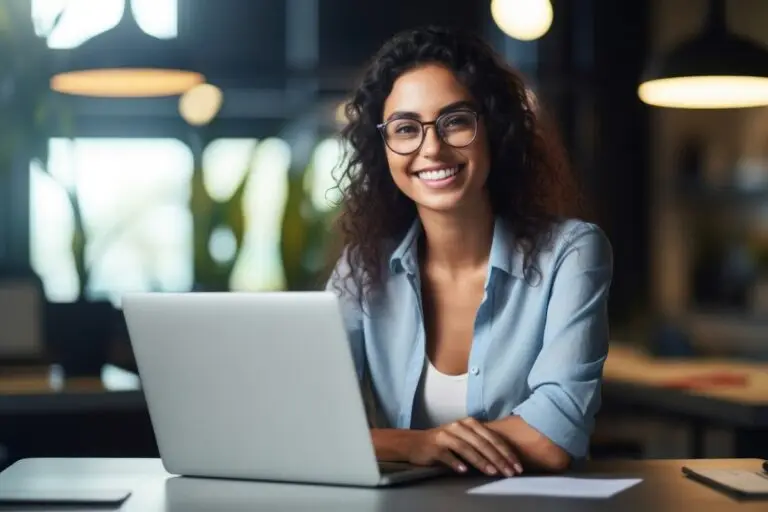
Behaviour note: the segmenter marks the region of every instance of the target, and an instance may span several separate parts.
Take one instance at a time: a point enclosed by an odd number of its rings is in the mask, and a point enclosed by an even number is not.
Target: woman
[[[473,36],[437,27],[398,33],[375,57],[346,109],[349,124],[341,133],[352,149],[341,177],[343,201],[339,224],[346,248],[327,285],[339,295],[359,379],[369,382],[386,428],[370,429],[378,459],[425,465],[444,463],[463,473],[471,465],[487,474],[513,476],[528,468],[558,472],[586,456],[593,418],[598,408],[602,370],[608,347],[607,301],[612,272],[612,250],[604,234],[594,225],[578,220],[580,199],[556,141],[543,131],[539,114],[523,81],[500,61],[486,44]]]

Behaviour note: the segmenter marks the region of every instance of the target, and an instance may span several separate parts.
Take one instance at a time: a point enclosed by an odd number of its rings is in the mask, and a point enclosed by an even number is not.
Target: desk
[[[719,426],[750,437],[754,432],[757,439],[768,430],[768,364],[739,362],[726,359],[663,359],[651,357],[637,349],[621,344],[613,344],[605,365],[603,395],[607,409],[613,404],[623,407],[638,408],[656,415],[682,418],[689,422],[693,431],[692,456],[698,458],[704,457],[703,440],[703,430],[708,426]],[[698,377],[713,376],[726,376],[725,382],[715,385],[704,384],[685,387],[681,385]]]
[[[137,375],[111,365],[105,365],[99,377],[66,379],[56,365],[49,367],[11,368],[0,368],[0,416],[7,414],[36,413],[71,413],[145,410],[146,406]]]
[[[653,358],[636,349],[622,345],[613,345],[610,350],[604,371],[606,396],[620,398],[626,402],[638,405],[648,405],[671,412],[688,414],[717,420],[738,426],[755,427],[768,427],[768,364],[739,362],[728,360],[687,359],[683,360]],[[741,376],[746,380],[742,383],[708,385],[686,388],[673,385],[678,382],[713,374]]]
[[[724,510],[765,511],[766,501],[741,502],[684,477],[679,470],[682,465],[729,468],[759,469],[761,461],[753,459],[729,460],[713,460],[617,461],[610,463],[593,463],[578,473],[615,477],[640,477],[643,482],[608,500],[566,499],[527,497],[476,496],[466,494],[466,490],[492,480],[485,477],[449,476],[387,489],[370,489],[221,480],[177,477],[167,474],[158,459],[27,459],[18,462],[0,474],[0,487],[31,488],[39,485],[102,488],[129,488],[134,492],[120,510],[124,512],[186,512],[214,510],[228,512],[251,510],[374,511],[381,512],[409,510],[451,512],[482,510],[488,512],[513,510],[517,512],[552,510],[565,512],[610,510],[633,511]]]
[[[63,381],[52,372],[10,373],[0,367],[0,444],[21,440],[31,444],[9,454],[11,458],[41,455],[154,456],[156,451],[144,399],[136,375],[107,365],[100,378]],[[609,410],[614,406],[638,408],[662,419],[680,417],[688,424],[693,435],[690,450],[680,456],[704,457],[710,456],[704,448],[704,433],[708,426],[720,426],[735,433],[742,447],[728,452],[726,456],[768,456],[754,447],[767,444],[759,439],[768,437],[768,364],[739,363],[728,360],[672,360],[654,358],[625,345],[613,343],[606,363],[603,393],[605,408]],[[83,422],[105,424],[105,416],[117,418],[108,427],[131,435],[114,434],[104,441],[104,448],[94,444],[84,446],[80,440],[85,436],[63,436],[65,441],[49,444],[46,450],[40,443],[40,437],[58,436],[64,429],[78,433]],[[721,371],[745,374],[747,378],[746,386],[723,386],[693,389],[670,388],[666,385],[670,380]],[[42,423],[66,420],[66,429],[47,428]],[[140,435],[143,439],[136,451],[131,451],[131,442]],[[82,419],[76,428],[66,417],[77,415]],[[26,427],[20,417],[23,413],[29,420]]]

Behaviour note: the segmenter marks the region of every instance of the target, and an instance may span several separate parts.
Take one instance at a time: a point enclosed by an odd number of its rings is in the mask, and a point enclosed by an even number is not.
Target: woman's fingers
[[[447,429],[441,429],[437,437],[437,442],[440,447],[450,450],[462,459],[484,473],[491,474],[497,474],[493,464],[469,443],[463,439]]]
[[[518,474],[523,472],[521,461],[507,441],[494,431],[490,429],[472,417],[468,417],[460,422],[475,431],[479,435],[486,439],[504,458],[509,466]]]
[[[510,477],[514,474],[511,464],[507,461],[502,453],[485,437],[481,435],[473,428],[461,422],[456,422],[451,424],[447,427],[450,432],[474,448],[487,462],[485,466],[478,469],[490,475],[500,473]]]
[[[466,473],[467,469],[466,465],[449,449],[444,449],[439,453],[438,459],[449,467],[460,473]]]

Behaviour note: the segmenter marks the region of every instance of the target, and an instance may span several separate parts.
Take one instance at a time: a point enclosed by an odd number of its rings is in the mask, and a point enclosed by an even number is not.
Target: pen
[[[764,460],[762,464],[762,468],[763,472],[768,473],[768,460]]]

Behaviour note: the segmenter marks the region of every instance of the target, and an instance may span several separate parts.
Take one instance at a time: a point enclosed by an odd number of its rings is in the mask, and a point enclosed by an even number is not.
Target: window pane
[[[66,139],[50,140],[49,175],[33,165],[31,188],[31,254],[33,267],[42,277],[48,298],[53,301],[71,301],[77,298],[79,282],[72,253],[73,216],[64,187],[74,187],[80,202],[86,237],[86,261],[93,272],[85,296],[92,299],[106,298],[117,304],[123,292],[158,290],[180,291],[190,289],[192,284],[192,233],[189,203],[192,156],[188,147],[176,139],[111,139],[81,138],[72,142]]]
[[[205,149],[202,160],[204,185],[207,192],[212,198],[220,202],[227,201],[235,191],[246,173],[250,173],[254,166],[254,150],[259,142],[255,139],[217,139],[208,144]]]
[[[126,0],[32,0],[32,16],[38,35],[46,33],[57,15],[63,11],[59,24],[48,38],[48,47],[56,49],[70,49],[78,46],[92,37],[115,27],[123,16]],[[133,12],[140,27],[147,33],[160,38],[172,38],[177,36],[178,23],[177,18],[177,0],[133,0]]]
[[[132,0],[135,18],[143,31],[155,37],[165,39],[169,39],[177,37],[178,29],[178,24],[177,20],[178,16],[177,8],[178,0]]]

